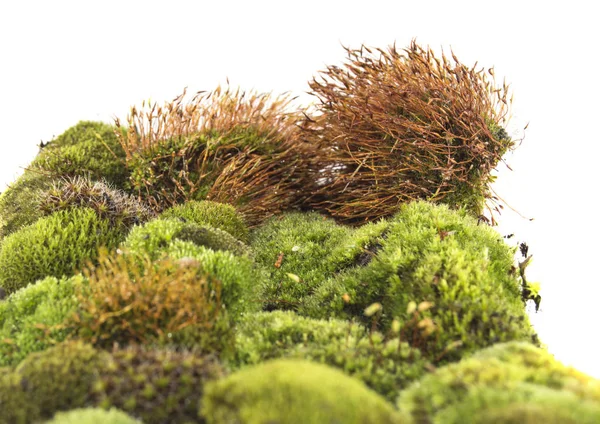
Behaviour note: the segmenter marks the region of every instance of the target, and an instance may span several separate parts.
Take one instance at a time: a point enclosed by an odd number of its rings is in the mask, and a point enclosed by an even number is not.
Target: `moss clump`
[[[387,330],[395,319],[400,327],[403,340],[420,349],[425,357],[435,362],[460,359],[464,355],[497,342],[535,339],[521,300],[520,285],[513,267],[513,249],[509,248],[495,231],[486,226],[478,226],[476,220],[461,212],[451,211],[447,206],[416,202],[404,206],[389,222],[386,235],[376,256],[367,266],[351,269],[323,283],[299,310],[300,314],[320,318],[332,316],[349,318],[355,317],[369,324],[374,323]]]
[[[49,277],[21,289],[17,291],[0,304],[0,366],[17,364],[30,353],[43,350],[67,338],[72,329],[61,326],[64,320],[74,312],[78,304],[75,294],[77,285],[84,284],[84,279],[79,275],[74,277],[57,279],[56,277]]]
[[[209,381],[223,377],[224,373],[220,365],[214,358],[198,356],[190,353],[165,350],[150,350],[133,346],[127,349],[114,351],[112,355],[112,364],[110,369],[100,376],[94,387],[94,404],[106,408],[115,407],[141,419],[145,424],[164,423],[205,423],[204,419],[198,415],[198,410],[204,390],[204,385]]]
[[[347,49],[348,61],[340,67],[331,65],[309,84],[313,93],[318,99],[315,115],[304,126],[306,139],[318,148],[320,161],[316,168],[313,186],[305,188],[306,204],[313,209],[329,212],[337,221],[357,224],[393,215],[401,204],[416,200],[426,200],[465,208],[475,216],[482,214],[486,199],[494,200],[489,187],[493,179],[491,173],[506,152],[514,147],[514,143],[500,128],[506,125],[509,93],[506,86],[496,88],[484,70],[477,71],[462,64],[455,57],[453,63],[444,57],[438,58],[432,50],[413,43],[401,51],[391,46],[387,49]]]
[[[416,423],[435,422],[453,423],[470,422],[482,423],[489,422],[517,423],[554,422],[590,423],[597,422],[600,417],[600,382],[561,364],[546,351],[526,343],[512,342],[493,346],[455,364],[448,365],[432,373],[402,392],[398,400],[398,407],[411,414]]]
[[[98,376],[106,367],[110,358],[110,354],[98,352],[90,346],[78,343],[60,344],[46,351],[31,354],[13,370],[0,377],[0,405],[2,405],[2,414],[0,414],[0,423],[12,424],[19,423],[29,423],[50,418],[58,411],[84,406],[88,403],[91,390]]]
[[[276,360],[239,371],[223,379],[210,383],[206,388],[201,414],[205,417],[208,423],[229,423],[233,422],[256,423],[276,422],[297,423],[400,423],[402,416],[382,398],[359,382],[332,368],[323,365],[300,360]]]
[[[86,177],[76,176],[78,177],[68,177],[53,183],[52,187],[42,193],[39,203],[39,207],[45,215],[49,215],[60,210],[64,210],[76,207],[88,207],[94,210],[101,218],[109,220],[112,226],[118,227],[127,230],[133,226],[147,221],[154,216],[153,211],[131,196],[121,190],[112,188],[107,182],[93,181]]]
[[[124,236],[119,229],[113,228],[108,220],[101,219],[94,211],[88,208],[77,208],[69,210],[60,211],[39,220],[35,223],[18,231],[5,239],[0,247],[0,284],[9,294],[27,285],[47,276],[61,277],[65,275],[69,276],[87,260],[95,260],[99,246],[115,248]]]
[[[177,262],[168,258],[153,262],[146,258],[139,258],[130,256],[101,254],[98,266],[85,268],[84,272],[90,283],[81,287],[77,294],[79,305],[68,326],[76,329],[77,337],[108,349],[116,343],[120,345],[141,344],[174,345],[178,347],[195,348],[199,351],[220,351],[227,343],[230,332],[226,310],[221,307],[221,282],[195,264]]]
[[[50,188],[52,184],[52,180],[45,176],[29,170],[25,170],[25,172],[0,195],[0,244],[4,238],[21,228],[35,222],[43,216],[43,214],[39,207],[38,199],[41,192]]]
[[[115,133],[116,127],[101,122],[81,121],[63,133],[44,147],[32,163],[31,168],[41,170],[53,177],[76,176],[86,176],[93,180],[105,179],[109,183],[123,189],[129,175],[125,166],[125,153]]]
[[[65,177],[85,176],[93,180],[103,179],[119,188],[123,188],[128,176],[124,163],[125,154],[114,133],[115,128],[101,122],[81,121],[45,146],[25,171],[0,197],[0,239],[40,219],[44,215],[39,208],[39,197],[42,192],[51,188],[53,182]]]
[[[2,424],[24,424],[51,418],[58,412],[85,407],[119,408],[132,416],[141,418],[144,423],[204,423],[197,413],[205,382],[222,376],[224,372],[217,361],[194,354],[164,350],[149,350],[138,347],[131,347],[127,349],[116,349],[112,353],[96,350],[89,345],[77,341],[60,344],[45,351],[29,355],[18,367],[0,372],[0,404],[3,408],[0,420]]]
[[[185,93],[162,107],[148,104],[139,108],[133,107],[128,119],[129,129],[120,141],[127,151],[127,164],[131,172],[131,186],[158,211],[192,200],[210,200],[234,205],[247,218],[250,225],[254,225],[279,212],[298,207],[301,202],[299,194],[309,181],[304,163],[315,153],[311,145],[300,141],[297,125],[302,115],[300,110],[290,110],[289,105],[291,101],[289,97],[218,88],[210,93],[199,93],[184,104]]]
[[[174,218],[160,218],[151,221],[142,226],[132,229],[122,246],[126,250],[133,253],[145,254],[155,259],[161,256],[175,240],[190,242],[216,251],[227,251],[236,255],[251,256],[251,251],[246,245],[225,231],[205,225],[190,223]]]
[[[381,333],[371,332],[358,324],[339,320],[316,320],[299,316],[289,311],[274,311],[247,315],[237,324],[235,340],[235,354],[229,364],[234,370],[276,358],[289,358],[304,359],[326,364],[341,370],[346,374],[360,380],[372,389],[391,401],[395,400],[399,392],[411,382],[419,378],[425,371],[425,363],[420,357],[420,352],[399,341],[398,337],[384,337]]]
[[[227,204],[214,202],[213,201],[190,201],[183,204],[174,206],[161,213],[160,218],[178,218],[188,222],[203,226],[208,226],[225,231],[243,242],[248,242],[248,229],[241,215],[237,212],[233,206]]]
[[[252,252],[250,248],[227,232],[217,228],[213,228],[209,226],[201,226],[194,224],[185,224],[177,234],[175,238],[179,240],[191,242],[198,246],[203,246],[216,251],[227,251],[239,256],[251,256]]]
[[[261,290],[260,298],[264,301],[264,308],[268,310],[279,309],[298,309],[306,297],[310,295],[328,278],[346,268],[367,263],[372,256],[372,250],[378,245],[380,237],[386,228],[386,223],[369,224],[357,230],[337,224],[332,220],[315,213],[290,213],[270,219],[253,233],[251,245],[256,255],[256,261],[264,267],[269,276]]]
[[[169,257],[201,268],[203,272],[215,278],[221,282],[221,302],[231,319],[235,321],[244,313],[256,312],[261,308],[257,295],[257,289],[264,277],[260,269],[256,268],[252,260],[244,256],[235,256],[231,252],[221,251],[215,251],[202,246],[198,246],[193,243],[180,240],[176,240],[165,250],[165,254]]]
[[[76,409],[66,412],[57,413],[51,420],[46,422],[46,424],[141,424],[141,422],[129,416],[123,412],[113,408],[109,410],[98,408],[83,408],[79,409]]]

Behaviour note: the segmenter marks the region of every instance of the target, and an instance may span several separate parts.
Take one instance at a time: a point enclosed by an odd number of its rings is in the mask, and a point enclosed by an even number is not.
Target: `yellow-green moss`
[[[72,275],[87,260],[94,260],[97,256],[98,247],[103,246],[110,248],[116,247],[123,237],[121,229],[113,228],[108,220],[100,219],[94,211],[88,208],[77,208],[69,210],[60,211],[39,220],[35,223],[12,234],[5,239],[0,247],[0,284],[9,294],[27,285],[47,276],[59,277]]]
[[[269,362],[239,371],[225,378],[213,382],[207,385],[200,412],[209,424],[241,422],[250,424],[284,422],[290,424],[299,423],[362,423],[399,423],[406,422],[398,412],[381,397],[358,381],[346,376],[340,371],[323,365],[300,360],[287,360],[283,359]]]

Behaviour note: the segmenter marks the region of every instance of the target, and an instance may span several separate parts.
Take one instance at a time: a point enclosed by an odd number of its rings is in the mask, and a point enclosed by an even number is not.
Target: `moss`
[[[123,191],[112,187],[106,181],[93,181],[86,177],[77,176],[63,179],[53,184],[51,188],[43,192],[40,197],[39,207],[46,216],[57,211],[70,209],[76,207],[88,207],[94,210],[101,218],[108,219],[113,226],[128,230],[134,225],[145,222],[154,217],[153,211],[136,199]]]
[[[133,254],[140,254],[149,256],[152,259],[158,259],[175,239],[177,235],[184,227],[184,223],[175,219],[154,219],[141,226],[137,226],[132,229],[121,246],[125,250]]]
[[[39,208],[39,197],[43,191],[49,189],[52,184],[52,180],[45,175],[26,169],[24,173],[0,195],[0,242],[6,237],[21,228],[35,222],[43,216],[42,212]]]
[[[248,242],[248,229],[241,215],[237,212],[233,206],[227,204],[214,202],[213,201],[190,201],[183,204],[172,207],[164,211],[160,216],[162,218],[177,218],[182,219],[186,222],[194,223],[203,226],[207,225],[211,227],[225,231],[243,242]]]
[[[323,365],[300,360],[276,360],[240,371],[207,385],[201,413],[209,423],[229,423],[233,422],[256,423],[276,422],[295,423],[394,423],[403,422],[400,415],[385,400],[356,380],[344,375],[341,371]]]
[[[555,417],[563,417],[567,420],[576,417],[583,418],[589,413],[597,419],[600,415],[600,382],[561,364],[546,351],[524,342],[512,342],[493,346],[457,363],[443,367],[402,392],[398,400],[399,408],[410,413],[417,422],[548,422],[542,418],[554,411]],[[530,417],[536,411],[541,411],[538,417]],[[491,417],[497,417],[499,421],[493,421]]]
[[[109,410],[98,408],[83,408],[79,409],[76,409],[66,412],[57,413],[47,424],[141,424],[141,422],[129,416],[123,412],[113,408]]]
[[[144,423],[204,423],[196,414],[205,382],[223,376],[223,370],[215,359],[201,357],[191,353],[144,349],[137,347],[115,350],[111,353],[96,350],[89,345],[77,341],[60,344],[43,352],[31,354],[16,368],[0,373],[0,404],[2,408],[0,423],[15,424],[29,423],[52,418],[57,412],[87,407],[117,408],[142,419]]]
[[[405,340],[422,351],[424,356],[435,362],[442,362],[460,359],[464,355],[497,342],[516,340],[537,340],[523,308],[519,283],[513,267],[513,251],[493,229],[478,225],[475,219],[441,205],[437,206],[424,202],[407,204],[389,222],[386,235],[376,256],[367,266],[351,269],[324,282],[299,310],[300,314],[317,318],[331,317],[356,318],[371,325],[374,321],[382,329],[388,329],[394,319],[398,320]],[[373,316],[366,316],[365,312],[371,304],[381,309]]]
[[[242,314],[257,311],[261,308],[257,296],[257,290],[261,281],[265,278],[261,270],[256,268],[251,258],[243,256],[235,256],[231,252],[221,251],[215,251],[202,246],[198,246],[193,243],[180,240],[174,240],[165,251],[165,255],[172,258],[198,265],[203,271],[221,282],[221,301],[230,317],[235,321]]]
[[[192,242],[198,246],[204,246],[213,250],[228,251],[236,255],[249,256],[253,254],[250,248],[227,232],[217,228],[213,228],[209,226],[200,226],[196,224],[185,224],[174,237],[179,240]]]
[[[221,367],[214,357],[203,357],[190,353],[165,350],[153,350],[136,347],[113,352],[112,357],[114,366],[101,376],[94,389],[94,404],[104,407],[115,407],[141,419],[145,424],[162,423],[204,423],[203,419],[198,416],[198,408],[206,382],[220,378],[224,375]]]
[[[221,303],[222,283],[200,267],[167,258],[152,262],[146,258],[140,264],[140,258],[128,255],[108,255],[101,253],[98,266],[86,268],[83,273],[89,278],[89,284],[80,287],[77,294],[78,305],[76,313],[66,326],[76,329],[77,336],[100,347],[109,348],[116,344],[123,346],[134,344],[174,345],[178,348],[186,347],[205,352],[221,351],[231,343],[231,330],[226,310]]]
[[[90,389],[98,376],[105,368],[110,355],[98,352],[90,346],[78,343],[69,343],[60,345],[42,352],[31,354],[12,372],[3,376],[0,382],[0,403],[3,407],[0,422],[7,423],[28,423],[52,417],[56,411],[66,410],[86,405],[90,398]]]
[[[399,342],[398,337],[384,337],[381,333],[371,332],[358,324],[339,320],[316,320],[299,316],[289,311],[273,311],[246,315],[237,325],[235,343],[235,357],[229,362],[233,369],[237,369],[276,358],[288,358],[305,359],[326,364],[341,370],[346,374],[360,380],[372,389],[391,401],[395,400],[400,390],[419,377],[425,372],[425,363],[420,357],[419,351]]]
[[[323,281],[343,269],[368,262],[371,255],[369,248],[375,246],[379,237],[385,230],[386,223],[370,224],[356,231],[348,227],[336,224],[334,221],[316,213],[288,213],[271,219],[253,233],[251,245],[256,255],[256,261],[267,270],[269,277],[262,288],[260,297],[266,302],[264,306],[266,310],[280,309],[297,309],[306,297],[312,294]]]
[[[40,195],[63,177],[85,176],[94,180],[102,179],[123,189],[128,176],[124,162],[125,154],[114,133],[114,127],[98,122],[82,121],[66,131],[43,148],[25,171],[0,197],[0,240],[21,228],[37,221],[43,214],[39,207]]]
[[[58,342],[65,340],[70,333],[72,329],[61,327],[62,322],[74,312],[78,304],[75,297],[75,287],[85,281],[80,275],[69,278],[63,278],[49,277],[21,289],[12,294],[6,301],[0,303],[0,365],[13,365],[21,361],[30,353],[43,350]]]
[[[70,176],[86,176],[93,180],[104,179],[108,182],[118,187],[123,188],[128,177],[127,170],[125,166],[125,152],[119,142],[115,132],[115,127],[101,122],[81,121],[63,133],[43,148],[31,164],[33,168],[43,170],[55,177]]]
[[[60,277],[64,275],[69,276],[87,260],[94,260],[97,256],[97,248],[104,245],[109,248],[116,247],[123,237],[119,229],[112,228],[109,221],[100,219],[93,210],[86,208],[78,208],[70,210],[57,212],[32,224],[7,237],[0,248],[0,285],[9,293],[47,276]]]

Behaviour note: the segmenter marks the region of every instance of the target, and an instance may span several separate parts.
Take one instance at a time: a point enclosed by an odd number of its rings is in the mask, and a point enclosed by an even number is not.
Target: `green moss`
[[[262,288],[260,297],[265,302],[264,309],[297,309],[307,296],[311,295],[322,282],[336,273],[346,268],[367,263],[373,254],[369,250],[377,245],[379,236],[384,232],[386,226],[384,222],[368,225],[356,231],[348,227],[340,225],[316,213],[288,213],[271,219],[254,232],[251,245],[256,255],[256,261],[267,270],[269,277]]]
[[[234,422],[255,423],[277,422],[294,423],[394,423],[403,422],[400,415],[385,400],[356,380],[344,375],[341,371],[323,365],[300,360],[277,360],[239,371],[223,379],[207,384],[201,413],[209,423],[230,423]]]
[[[141,424],[141,422],[129,416],[123,412],[113,408],[109,410],[98,408],[83,408],[79,409],[76,409],[66,412],[57,413],[47,424]]]
[[[221,301],[231,318],[235,321],[241,314],[260,310],[260,304],[257,297],[257,288],[261,281],[265,278],[260,269],[256,268],[252,260],[244,256],[235,256],[231,252],[221,251],[215,251],[202,246],[198,246],[193,243],[180,240],[174,240],[165,251],[166,255],[172,258],[190,262],[197,262],[204,272],[220,281],[222,285]]]
[[[29,423],[51,418],[58,412],[85,407],[117,408],[142,419],[144,423],[200,423],[205,422],[196,415],[205,382],[223,376],[223,371],[216,360],[188,353],[163,350],[150,350],[137,347],[115,350],[111,353],[95,350],[92,346],[77,342],[69,342],[60,344],[43,352],[31,354],[16,368],[0,373],[0,404],[2,408],[0,423],[13,424]]]
[[[213,250],[228,251],[236,255],[244,255],[249,256],[253,254],[250,248],[227,232],[217,228],[213,228],[209,226],[200,226],[196,224],[184,224],[174,238],[184,241],[189,241],[198,246],[203,246]]]
[[[330,317],[357,318],[370,325],[374,320],[381,328],[388,329],[394,319],[398,320],[406,341],[423,352],[424,356],[435,362],[441,362],[459,359],[464,355],[497,342],[536,339],[522,304],[519,282],[513,267],[514,250],[508,247],[494,230],[486,226],[478,226],[476,220],[458,212],[424,202],[417,202],[403,206],[400,212],[390,220],[386,235],[376,256],[367,266],[351,269],[325,281],[301,307],[298,313],[317,318]],[[365,310],[373,304],[382,308],[374,316],[366,316]]]
[[[402,392],[398,400],[399,408],[411,414],[416,422],[441,422],[448,423],[471,422],[548,422],[543,417],[554,415],[566,419],[558,422],[589,422],[591,417],[600,418],[600,382],[559,363],[546,351],[526,343],[512,342],[493,346],[457,363],[443,367]],[[536,417],[530,415],[537,411],[541,414]],[[583,421],[576,421],[575,417],[583,419]]]
[[[147,255],[152,259],[158,259],[176,238],[177,234],[181,231],[185,224],[179,220],[173,219],[154,219],[141,226],[137,226],[132,229],[121,246],[125,250],[133,254]]]
[[[90,346],[78,343],[60,344],[43,352],[31,354],[12,372],[3,376],[0,382],[0,405],[2,405],[1,423],[28,423],[52,417],[56,411],[67,410],[86,405],[90,398],[90,389],[98,376],[105,368],[110,355],[98,352]]]
[[[161,214],[161,218],[177,218],[182,219],[186,222],[190,222],[203,226],[207,225],[227,232],[241,241],[248,242],[248,229],[241,215],[237,213],[234,207],[230,205],[204,200],[206,201],[190,201],[183,204],[172,207],[166,210]]]
[[[288,358],[305,359],[326,364],[341,370],[346,374],[362,381],[368,386],[391,401],[395,400],[400,390],[419,377],[425,372],[425,365],[417,349],[412,349],[405,343],[400,343],[397,337],[385,338],[381,333],[371,332],[358,324],[339,320],[316,320],[299,316],[289,311],[274,311],[247,315],[238,323],[235,342],[235,355],[229,364],[235,369],[277,358]]]
[[[125,154],[114,133],[114,127],[99,122],[83,121],[66,131],[43,148],[25,171],[0,197],[0,240],[23,227],[32,224],[44,215],[39,208],[40,195],[63,177],[86,176],[93,180],[104,180],[120,188],[124,188],[128,177],[127,170],[124,164]]]
[[[25,170],[25,172],[0,195],[0,244],[4,238],[25,226],[32,224],[43,216],[42,212],[39,208],[39,198],[42,192],[50,188],[52,184],[52,180],[45,175],[29,170]]]
[[[63,133],[43,148],[32,163],[32,168],[44,170],[55,177],[72,176],[86,176],[93,180],[104,179],[117,187],[123,188],[128,177],[127,170],[125,166],[125,153],[115,134],[115,127],[101,122],[81,121]]]
[[[45,215],[49,215],[60,210],[66,210],[76,207],[88,207],[94,210],[101,218],[108,219],[113,226],[128,230],[134,225],[145,222],[154,217],[153,211],[133,197],[121,190],[112,187],[104,181],[93,181],[86,177],[75,177],[65,178],[58,182],[54,183],[52,187],[41,194],[39,203],[39,207]]]
[[[70,210],[57,212],[32,224],[7,237],[0,248],[0,284],[9,294],[27,285],[47,276],[61,277],[65,275],[69,276],[87,260],[93,261],[97,256],[97,250],[99,246],[116,247],[123,237],[119,229],[112,228],[109,221],[100,219],[93,210],[86,208],[78,208]]]
[[[223,377],[223,370],[214,358],[202,357],[189,353],[164,350],[152,350],[136,347],[114,352],[112,356],[114,366],[100,377],[94,389],[94,404],[104,407],[115,407],[141,419],[145,424],[162,423],[204,423],[203,419],[198,416],[198,406],[204,390],[205,382]]]
[[[21,361],[30,353],[43,350],[58,342],[65,340],[72,330],[68,328],[63,328],[59,325],[76,310],[77,304],[75,293],[75,287],[85,281],[80,275],[75,277],[58,279],[54,277],[49,277],[21,289],[14,293],[3,302],[0,302],[0,365],[13,365]]]

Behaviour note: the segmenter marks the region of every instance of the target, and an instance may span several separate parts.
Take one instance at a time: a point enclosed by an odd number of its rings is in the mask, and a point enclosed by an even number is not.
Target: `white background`
[[[399,49],[408,46],[412,38],[437,50],[453,51],[465,65],[495,66],[496,76],[510,83],[515,94],[510,134],[521,138],[524,125],[530,121],[522,146],[506,158],[514,172],[501,168],[496,191],[524,216],[536,218],[532,223],[507,210],[501,217],[501,234],[516,233],[514,241],[527,241],[534,256],[529,279],[542,281],[542,311],[531,318],[542,339],[558,359],[600,378],[599,352],[597,344],[600,224],[597,220],[600,107],[598,48],[600,29],[590,1],[553,2],[515,1],[490,2],[476,1],[253,1],[23,1],[1,2],[0,11],[0,190],[16,178],[36,153],[39,140],[47,141],[83,119],[110,122],[114,116],[125,118],[130,106],[149,98],[160,102],[174,98],[188,85],[190,92],[213,89],[228,77],[233,86],[277,93],[290,91],[309,103],[307,82],[328,64],[341,64],[345,57],[341,44],[355,48],[362,45],[385,48],[395,41]]]

